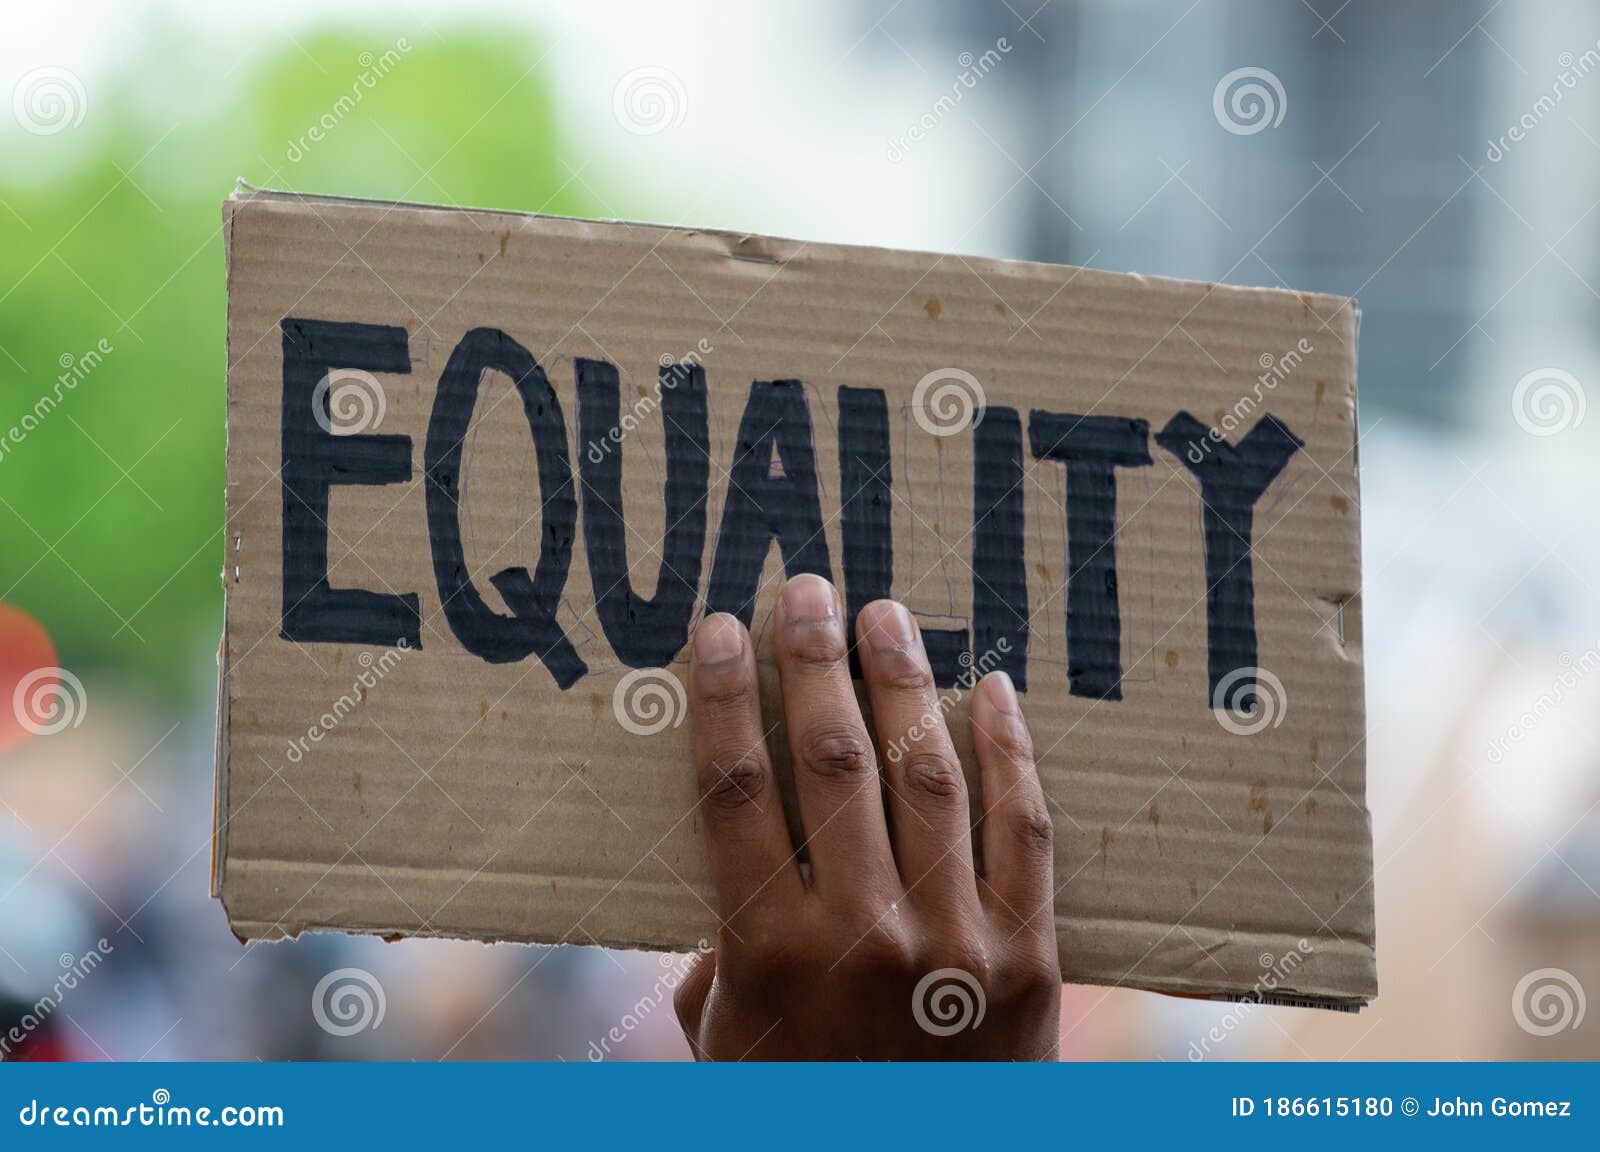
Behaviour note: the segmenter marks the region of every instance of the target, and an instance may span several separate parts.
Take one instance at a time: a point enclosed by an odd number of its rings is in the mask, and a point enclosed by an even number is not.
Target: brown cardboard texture
[[[855,609],[881,595],[902,599],[922,624],[962,756],[970,761],[965,700],[974,675],[1003,667],[1020,686],[1056,831],[1056,931],[1066,980],[1350,1008],[1376,995],[1372,858],[1365,790],[1356,414],[1356,305],[1340,298],[1105,273],[1089,269],[812,243],[720,232],[246,191],[224,204],[228,259],[226,631],[221,662],[215,888],[239,937],[269,939],[313,929],[684,949],[716,933],[685,704],[688,635],[707,611],[730,610],[748,621],[759,650],[770,719],[777,719],[769,618],[786,570],[825,572]],[[789,771],[782,727],[770,739],[782,776]]]

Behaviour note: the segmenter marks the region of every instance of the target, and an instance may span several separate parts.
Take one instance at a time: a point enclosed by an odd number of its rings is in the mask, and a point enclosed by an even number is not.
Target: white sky
[[[964,127],[946,126],[901,165],[885,164],[886,146],[948,89],[958,69],[953,60],[916,62],[872,38],[843,0],[784,7],[727,3],[665,5],[634,0],[601,5],[465,0],[441,17],[438,5],[389,0],[345,0],[335,13],[311,0],[285,0],[250,8],[182,0],[119,4],[106,0],[60,0],[49,5],[8,5],[5,36],[0,38],[0,90],[10,92],[24,73],[44,65],[69,69],[83,80],[94,115],[94,78],[115,62],[117,51],[164,26],[179,26],[213,46],[196,74],[225,73],[254,52],[286,49],[297,32],[330,24],[378,29],[424,43],[432,27],[505,20],[552,49],[542,66],[551,78],[566,138],[582,142],[580,161],[593,165],[586,178],[599,193],[624,199],[646,171],[652,183],[635,204],[615,203],[615,215],[637,214],[646,203],[650,219],[775,233],[819,239],[1003,256],[1017,255],[1005,213],[990,210],[1010,182],[998,164],[984,173],[961,161]],[[655,135],[632,136],[618,126],[611,107],[618,78],[641,66],[667,66],[681,80],[687,107],[681,125]],[[786,81],[774,79],[772,61],[784,61]],[[871,181],[829,177],[871,171]]]

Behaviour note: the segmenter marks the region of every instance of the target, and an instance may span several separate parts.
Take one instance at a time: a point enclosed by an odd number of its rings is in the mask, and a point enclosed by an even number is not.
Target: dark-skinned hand
[[[969,797],[919,631],[907,609],[887,599],[865,607],[857,620],[856,638],[873,724],[865,722],[852,684],[842,600],[826,579],[803,574],[787,582],[776,610],[774,639],[796,795],[809,863],[803,868],[789,833],[766,741],[754,652],[746,629],[729,614],[709,616],[695,633],[690,691],[697,773],[721,924],[714,952],[699,957],[675,995],[677,1012],[696,1057],[704,1059],[1056,1059],[1059,1047],[1060,976],[1054,933],[1051,828],[1027,729],[1009,676],[991,671],[971,692],[970,723],[981,788],[982,876],[974,869]]]

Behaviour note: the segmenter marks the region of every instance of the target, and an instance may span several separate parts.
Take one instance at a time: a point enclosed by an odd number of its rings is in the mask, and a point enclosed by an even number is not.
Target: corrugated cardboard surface
[[[1151,466],[1118,470],[1116,561],[1122,628],[1123,699],[1089,700],[1067,692],[1065,470],[1023,451],[1030,646],[1025,707],[1057,829],[1057,931],[1066,979],[1199,994],[1289,996],[1349,1005],[1376,994],[1371,841],[1365,798],[1356,424],[1356,307],[1338,298],[1111,274],[1084,269],[547,217],[249,193],[228,202],[228,483],[216,886],[238,935],[269,938],[314,929],[683,948],[715,932],[686,718],[652,735],[619,724],[612,697],[625,672],[598,624],[581,532],[574,546],[559,617],[589,671],[564,691],[537,658],[492,665],[465,650],[444,618],[429,549],[422,452],[439,373],[467,330],[498,327],[533,354],[563,405],[573,468],[580,462],[573,359],[607,360],[621,372],[623,412],[653,393],[660,362],[699,359],[709,392],[710,494],[701,592],[711,568],[736,433],[753,380],[802,380],[810,407],[829,556],[840,563],[838,387],[885,389],[890,412],[895,590],[927,628],[961,626],[972,614],[972,437],[929,435],[914,417],[911,394],[925,374],[952,367],[973,374],[991,405],[1030,409],[1145,419],[1156,432],[1181,410],[1209,425],[1256,395],[1230,442],[1270,412],[1306,442],[1256,505],[1252,556],[1260,663],[1284,685],[1280,723],[1243,736],[1222,725],[1208,695],[1205,566],[1199,486],[1177,457],[1150,442]],[[385,411],[376,432],[412,438],[411,482],[334,488],[327,522],[330,585],[420,596],[420,650],[281,639],[283,318],[404,326],[412,371],[378,375]],[[480,392],[460,471],[466,562],[485,601],[507,614],[489,575],[540,557],[540,486],[530,429],[509,379],[491,374]],[[664,525],[662,416],[647,403],[620,446],[632,586],[645,597],[654,590]],[[783,563],[772,548],[752,622],[769,690],[775,690],[766,630]],[[1307,344],[1312,349],[1263,392],[1264,366]],[[951,716],[960,749],[968,751],[964,703]]]

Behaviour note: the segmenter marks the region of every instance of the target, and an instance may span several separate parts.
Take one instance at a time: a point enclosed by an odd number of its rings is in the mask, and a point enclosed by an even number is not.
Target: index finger
[[[694,757],[720,919],[738,936],[738,919],[761,906],[801,899],[803,885],[783,814],[781,797],[766,745],[753,650],[744,626],[732,615],[718,614],[703,620],[693,640],[690,697],[694,739]]]

